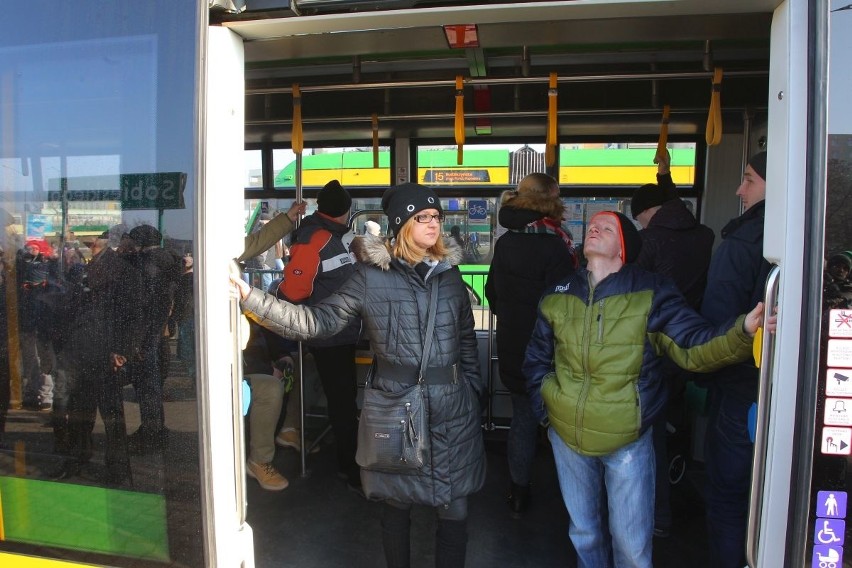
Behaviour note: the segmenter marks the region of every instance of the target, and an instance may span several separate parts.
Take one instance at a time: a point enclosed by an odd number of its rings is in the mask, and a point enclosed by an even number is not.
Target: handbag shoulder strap
[[[423,350],[418,378],[418,383],[422,384],[425,370],[431,347],[437,308],[437,299],[439,284],[436,277],[432,284],[430,298],[427,310],[427,324]]]

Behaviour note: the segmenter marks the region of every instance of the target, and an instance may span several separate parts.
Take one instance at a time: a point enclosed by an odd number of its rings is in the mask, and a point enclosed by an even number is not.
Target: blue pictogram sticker
[[[842,568],[843,549],[839,546],[815,545],[812,563],[812,568]]]
[[[843,491],[819,491],[817,497],[817,504],[816,513],[817,517],[832,518],[845,518],[847,505],[847,493]]]
[[[817,518],[814,533],[814,544],[819,545],[835,545],[839,547],[843,546],[845,538],[845,521],[838,519]]]

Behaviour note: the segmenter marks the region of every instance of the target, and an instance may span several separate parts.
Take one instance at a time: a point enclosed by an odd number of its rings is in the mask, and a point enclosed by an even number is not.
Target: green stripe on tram
[[[5,540],[109,554],[165,561],[169,559],[165,499],[162,495],[13,477],[0,477],[0,494],[2,498],[2,519],[5,535]]]
[[[475,150],[468,146],[464,148],[463,157],[463,165],[457,165],[457,150],[419,150],[417,157],[417,168],[433,168],[437,167],[450,168],[493,167],[508,167],[510,160],[510,154],[508,150]]]
[[[560,167],[581,166],[604,166],[617,167],[640,166],[652,166],[654,157],[656,153],[656,148],[603,148],[591,149],[586,148],[582,149],[560,149]],[[695,166],[695,150],[684,148],[669,149],[672,159],[671,166]]]

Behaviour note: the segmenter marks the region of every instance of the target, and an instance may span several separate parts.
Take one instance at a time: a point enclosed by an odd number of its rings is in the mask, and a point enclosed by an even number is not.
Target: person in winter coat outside
[[[699,223],[677,194],[670,172],[671,155],[667,151],[658,160],[657,184],[647,184],[634,191],[631,202],[631,214],[643,228],[639,233],[642,239],[642,247],[636,262],[639,267],[670,278],[691,307],[698,312],[704,294],[715,235],[710,228]],[[677,424],[683,411],[686,373],[667,359],[663,365],[663,385],[669,392],[668,410],[661,413],[653,431],[656,465],[656,478],[654,536],[666,537],[670,534],[672,523],[670,500],[669,462],[666,441],[669,418]]]
[[[339,289],[314,306],[294,305],[274,298],[232,277],[241,295],[243,310],[255,321],[281,335],[300,340],[333,335],[360,316],[377,361],[377,371],[371,387],[393,392],[401,391],[416,383],[421,358],[425,357],[431,455],[421,469],[402,474],[361,469],[361,478],[366,496],[383,501],[381,519],[383,544],[388,567],[410,566],[410,509],[415,503],[437,509],[436,567],[462,567],[465,561],[467,537],[467,497],[481,488],[486,477],[479,400],[486,387],[480,373],[473,315],[467,290],[457,267],[463,252],[454,244],[441,239],[443,212],[438,196],[429,188],[408,182],[388,189],[382,197],[382,207],[388,218],[388,240],[366,235],[360,238],[361,257],[354,274]],[[429,353],[422,353],[430,294],[433,286],[438,286],[433,342]]]
[[[576,551],[580,568],[624,567],[651,568],[654,503],[654,457],[650,428],[666,403],[660,373],[663,353],[684,369],[708,372],[751,357],[753,336],[763,319],[762,303],[746,315],[713,326],[692,310],[669,279],[634,266],[642,242],[633,223],[621,213],[609,211],[596,214],[589,222],[583,249],[589,264],[544,294],[524,365],[533,410],[540,421],[547,423],[562,494],[570,518],[569,534]],[[768,331],[774,331],[774,317],[768,319]]]
[[[502,194],[498,222],[508,230],[497,240],[485,287],[485,294],[492,312],[497,315],[496,342],[501,382],[511,392],[512,416],[507,443],[507,453],[511,482],[508,505],[516,518],[528,508],[532,466],[535,454],[539,424],[533,413],[526,390],[526,381],[522,369],[526,348],[536,320],[538,302],[548,287],[566,278],[577,269],[578,263],[572,240],[560,227],[564,209],[559,193],[558,181],[544,173],[533,173],[522,179],[517,188]]]

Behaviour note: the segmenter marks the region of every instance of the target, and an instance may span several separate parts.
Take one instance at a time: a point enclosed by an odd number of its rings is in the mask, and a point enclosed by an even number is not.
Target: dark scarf
[[[573,241],[565,231],[561,227],[559,223],[547,217],[543,217],[526,225],[524,228],[514,231],[519,233],[540,234],[554,234],[560,237],[567,246],[572,257],[575,269],[578,267],[578,262]]]

